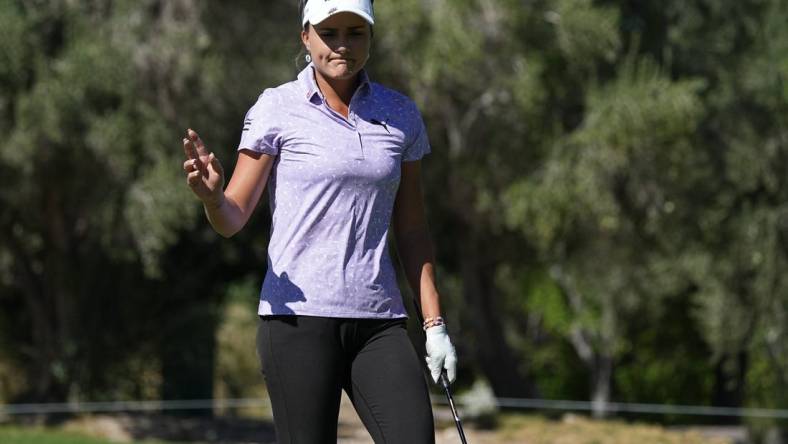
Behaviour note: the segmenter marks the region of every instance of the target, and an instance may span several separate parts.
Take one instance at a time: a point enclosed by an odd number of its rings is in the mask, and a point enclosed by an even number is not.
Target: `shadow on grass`
[[[157,415],[134,415],[124,417],[122,424],[132,438],[136,440],[150,439],[157,440],[192,442],[196,441],[214,443],[276,443],[273,423],[267,420],[243,418],[219,417],[210,418],[200,417]]]

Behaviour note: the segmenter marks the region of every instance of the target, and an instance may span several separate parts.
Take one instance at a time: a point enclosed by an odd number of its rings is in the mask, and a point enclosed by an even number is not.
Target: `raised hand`
[[[187,160],[183,164],[183,168],[187,175],[186,181],[194,194],[207,205],[220,206],[224,198],[224,171],[219,161],[212,152],[208,151],[197,133],[189,128],[183,142],[184,152]]]

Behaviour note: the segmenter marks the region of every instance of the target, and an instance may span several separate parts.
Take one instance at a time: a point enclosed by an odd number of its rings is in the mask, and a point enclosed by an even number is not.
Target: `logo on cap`
[[[334,8],[331,8],[328,12],[329,15],[334,14],[337,10],[338,8],[336,7],[332,7]]]

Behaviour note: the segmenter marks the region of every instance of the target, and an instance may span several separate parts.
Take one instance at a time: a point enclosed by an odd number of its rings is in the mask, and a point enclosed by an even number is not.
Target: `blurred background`
[[[476,442],[743,442],[788,443],[788,2],[779,0],[377,0],[373,49],[367,68],[373,80],[406,93],[418,103],[428,128],[433,152],[422,161],[430,227],[438,255],[438,280],[444,314],[459,355],[459,375],[453,389]],[[243,231],[229,241],[214,233],[184,180],[181,139],[187,127],[195,128],[231,174],[244,116],[262,90],[293,79],[302,66],[297,1],[119,0],[0,0],[0,423],[0,441],[12,443],[28,431],[98,415],[83,403],[129,401],[207,400],[195,408],[152,408],[126,417],[153,424],[212,424],[214,430],[194,441],[236,442],[221,427],[249,428],[248,442],[273,442],[272,427],[254,345],[258,291],[265,271],[270,218],[266,199]],[[682,431],[694,426],[735,431],[722,439]],[[449,418],[445,442],[459,442]],[[416,347],[424,347],[415,323],[410,330]],[[167,439],[171,435],[137,433],[132,437]],[[434,390],[437,412],[444,408],[440,390]],[[219,400],[260,400],[259,404],[223,403]],[[400,279],[404,297],[413,305],[405,280]],[[581,401],[561,407],[552,400]],[[53,433],[39,442],[60,442]]]

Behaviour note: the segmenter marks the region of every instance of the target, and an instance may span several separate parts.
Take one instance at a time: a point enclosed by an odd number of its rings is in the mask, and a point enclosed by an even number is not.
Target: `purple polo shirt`
[[[361,82],[350,103],[348,118],[344,117],[330,108],[316,84],[313,64],[309,64],[294,81],[264,91],[246,115],[239,150],[247,149],[276,157],[268,184],[272,220],[268,253],[268,267],[262,287],[258,311],[259,315],[284,314],[357,318],[396,318],[407,317],[389,253],[387,239],[394,202],[400,179],[402,162],[417,160],[431,151],[421,115],[412,100],[402,94],[370,81],[365,71],[359,73]]]

